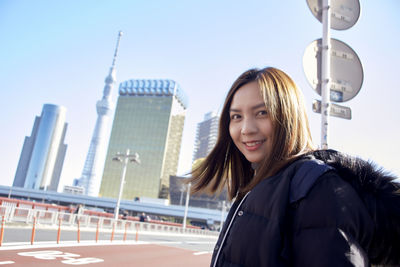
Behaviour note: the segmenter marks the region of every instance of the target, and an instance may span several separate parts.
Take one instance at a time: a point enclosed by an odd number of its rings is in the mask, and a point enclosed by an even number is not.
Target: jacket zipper
[[[240,202],[233,215],[231,221],[230,221],[228,226],[226,230],[222,240],[219,246],[218,251],[215,258],[214,262],[213,267],[216,267],[217,262],[224,243],[227,235],[235,218],[238,211],[244,201],[247,198],[248,194],[252,191],[250,191],[246,193],[246,194]]]

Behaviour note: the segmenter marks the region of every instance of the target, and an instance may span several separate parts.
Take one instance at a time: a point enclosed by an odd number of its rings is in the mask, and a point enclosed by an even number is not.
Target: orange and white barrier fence
[[[184,234],[210,236],[217,236],[218,232],[199,229],[200,228],[185,228],[173,223],[165,223],[161,224],[148,222],[143,222],[128,220],[124,220],[120,219],[116,220],[114,218],[76,214],[57,211],[24,208],[9,206],[0,206],[0,217],[1,221],[0,236],[0,247],[2,243],[5,229],[7,228],[7,224],[13,224],[24,225],[32,227],[31,244],[35,243],[34,242],[37,228],[51,227],[57,229],[57,243],[60,242],[61,229],[76,229],[77,233],[77,242],[80,242],[80,232],[83,230],[91,230],[96,231],[95,240],[98,243],[99,234],[106,232],[111,233],[110,241],[114,241],[114,236],[116,232],[123,233],[123,239],[125,242],[128,233],[134,233],[136,242],[140,233],[174,234]]]

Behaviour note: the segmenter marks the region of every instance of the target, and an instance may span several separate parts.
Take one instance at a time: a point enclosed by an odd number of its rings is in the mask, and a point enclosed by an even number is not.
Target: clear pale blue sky
[[[190,168],[196,125],[202,120],[205,113],[212,110],[219,111],[226,93],[235,78],[245,70],[254,67],[275,66],[289,73],[302,89],[306,99],[314,140],[320,144],[320,116],[311,111],[312,100],[320,97],[308,85],[302,67],[302,56],[307,45],[322,36],[322,26],[310,12],[305,0],[250,0],[246,1],[226,0],[216,1],[212,0],[192,1],[177,0],[129,1],[73,0],[69,1],[35,0],[0,0],[0,74],[2,101],[2,114],[0,118],[0,185],[11,185],[13,180],[25,136],[30,136],[35,116],[40,115],[43,104],[49,103],[66,106],[68,127],[66,141],[68,147],[62,175],[62,184],[70,184],[73,179],[80,176],[96,119],[95,102],[101,98],[105,78],[111,64],[118,31],[123,31],[117,67],[117,83],[134,78],[167,78],[176,80],[187,94],[190,102],[186,117],[179,171],[184,172]],[[356,51],[361,60],[364,70],[364,82],[360,93],[352,100],[342,104],[351,107],[354,116],[351,121],[334,118],[330,119],[330,147],[377,162],[388,170],[400,175],[400,147],[399,84],[400,4],[399,0],[368,1],[361,0],[362,14],[356,25],[345,31],[332,31],[332,37],[347,43]],[[117,96],[117,85],[113,93],[114,103]]]

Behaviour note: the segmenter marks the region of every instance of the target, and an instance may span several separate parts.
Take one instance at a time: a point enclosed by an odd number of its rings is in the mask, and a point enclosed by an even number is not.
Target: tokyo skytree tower
[[[82,186],[85,190],[86,195],[97,197],[99,193],[102,174],[102,169],[104,164],[106,152],[106,146],[105,139],[107,131],[110,114],[113,107],[111,100],[111,91],[113,88],[116,81],[116,71],[115,66],[120,40],[123,32],[119,31],[118,38],[112,63],[109,73],[105,80],[105,84],[103,92],[103,96],[101,100],[97,101],[96,108],[98,116],[84,166],[81,176],[77,183],[78,186]]]

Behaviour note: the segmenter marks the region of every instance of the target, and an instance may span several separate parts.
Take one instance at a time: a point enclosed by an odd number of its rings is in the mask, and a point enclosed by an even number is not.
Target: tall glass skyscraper
[[[176,174],[177,170],[187,103],[186,97],[178,84],[171,80],[129,80],[120,84],[119,95],[108,148],[100,191],[100,196],[117,198],[119,190],[122,164],[112,160],[118,152],[124,153],[128,149],[133,153],[138,153],[141,161],[140,165],[128,163],[122,199],[133,199],[137,197],[168,198],[169,176]]]
[[[16,173],[13,185],[30,189],[37,189],[58,191],[57,190],[67,147],[64,143],[65,136],[67,128],[67,123],[65,123],[66,113],[65,107],[49,104],[45,104],[40,117],[35,118],[34,126],[30,137],[26,137],[24,143]]]
[[[216,143],[218,135],[219,120],[219,116],[214,112],[210,112],[205,114],[203,122],[198,123],[197,127],[195,145],[194,153],[193,158],[193,162],[198,159],[206,157],[211,151],[214,147]]]

